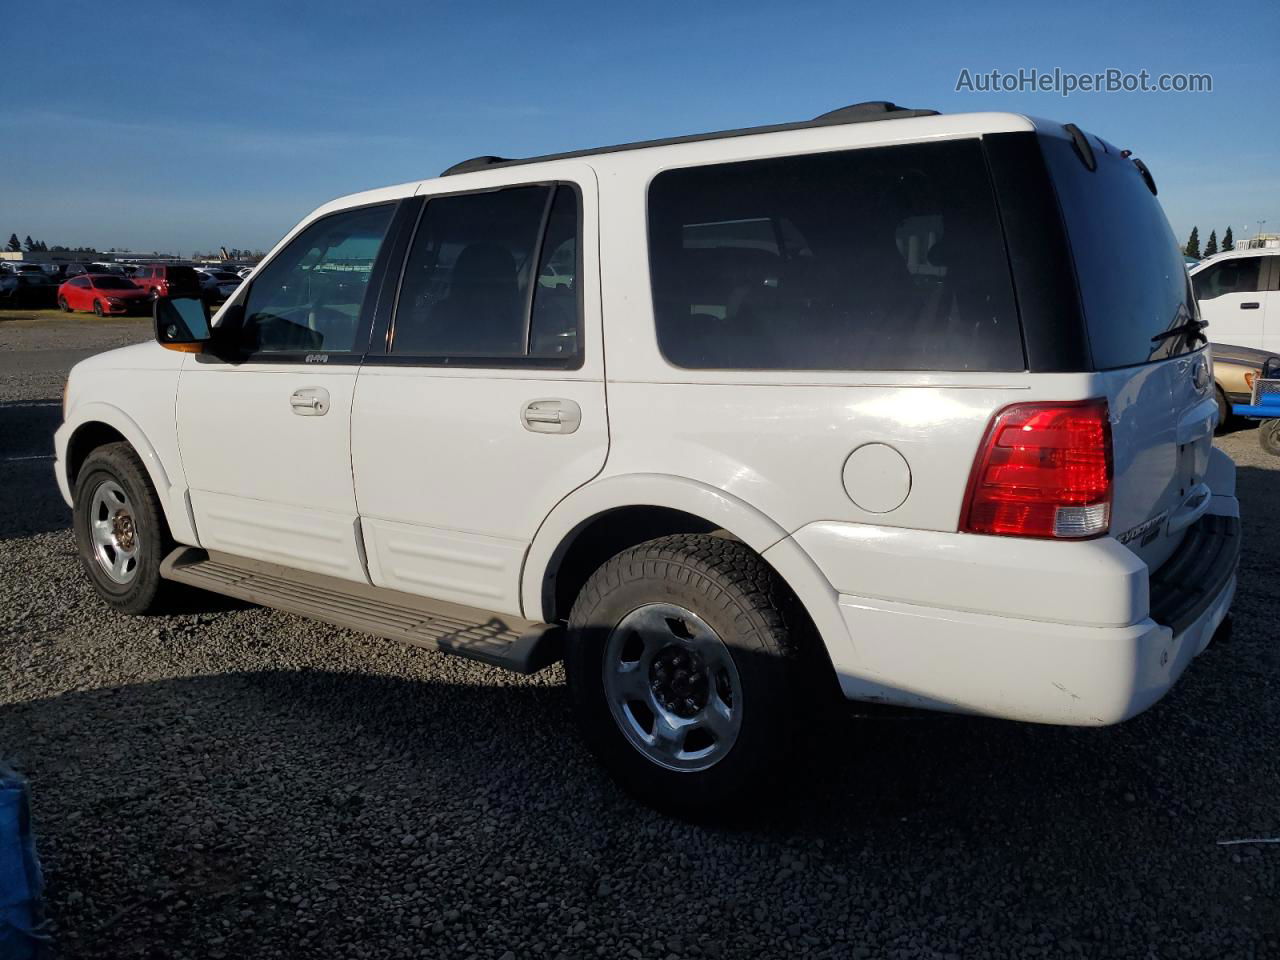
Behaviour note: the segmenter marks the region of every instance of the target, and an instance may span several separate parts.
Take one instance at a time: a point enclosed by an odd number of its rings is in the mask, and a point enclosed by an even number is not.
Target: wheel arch
[[[552,622],[567,617],[569,606],[585,579],[608,557],[646,540],[674,533],[704,533],[719,531],[742,541],[760,554],[787,536],[786,531],[754,507],[720,489],[685,478],[655,474],[630,474],[610,477],[583,486],[560,502],[540,526],[528,551],[522,577],[522,606],[527,617]]]
[[[59,432],[66,431],[66,442],[59,466],[65,473],[67,489],[73,493],[78,474],[89,454],[98,447],[111,442],[127,442],[139,457],[157,494],[171,532],[179,542],[198,544],[187,500],[185,486],[173,483],[163,461],[141,427],[123,410],[104,402],[91,402],[76,406],[73,419],[67,422]]]
[[[524,616],[549,623],[565,619],[585,580],[608,558],[642,542],[675,533],[709,533],[736,538],[760,555],[794,596],[834,670],[836,662],[848,667],[856,659],[833,586],[788,532],[756,508],[718,488],[684,478],[661,475],[627,475],[608,478],[583,487],[560,503],[542,524],[527,554],[521,583]]]

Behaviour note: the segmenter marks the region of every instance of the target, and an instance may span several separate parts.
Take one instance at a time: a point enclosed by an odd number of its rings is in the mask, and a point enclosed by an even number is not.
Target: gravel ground
[[[68,519],[51,477],[47,455],[69,352],[146,338],[146,324],[0,325],[0,751],[29,776],[56,949],[64,957],[604,957],[1258,957],[1280,954],[1280,845],[1218,846],[1218,840],[1280,836],[1280,741],[1275,614],[1280,568],[1275,552],[1280,461],[1265,456],[1248,428],[1219,441],[1237,460],[1248,531],[1233,638],[1206,651],[1171,695],[1146,714],[1117,728],[1083,731],[943,716],[851,716],[814,735],[829,762],[794,780],[788,804],[736,829],[705,829],[667,820],[620,796],[570,732],[562,673],[527,678],[229,601],[205,597],[180,616],[132,619],[107,612],[76,567]]]

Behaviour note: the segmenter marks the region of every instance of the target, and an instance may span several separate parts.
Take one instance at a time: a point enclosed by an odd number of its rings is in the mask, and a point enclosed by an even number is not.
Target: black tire
[[[784,779],[781,775],[801,752],[795,740],[815,699],[808,681],[815,675],[805,653],[811,647],[806,620],[791,594],[762,559],[738,540],[702,535],[676,535],[653,540],[616,555],[593,574],[582,589],[571,611],[566,649],[566,672],[573,710],[585,741],[614,778],[629,792],[661,811],[694,820],[732,816],[768,799]],[[694,614],[716,632],[731,656],[741,691],[741,724],[728,752],[707,769],[680,772],[658,764],[630,742],[611,711],[604,678],[605,651],[610,634],[625,616],[650,603],[672,603]]]
[[[1259,441],[1261,446],[1265,451],[1274,456],[1280,456],[1280,419],[1269,419],[1261,422],[1259,429]]]
[[[1224,392],[1221,387],[1216,387],[1216,400],[1218,408],[1219,418],[1217,429],[1220,433],[1230,427],[1232,416],[1231,407]]]
[[[105,315],[100,300],[95,300],[93,306],[93,311],[96,316],[101,318]]]
[[[160,563],[174,545],[157,496],[141,461],[129,443],[118,442],[98,447],[88,455],[77,476],[73,498],[73,525],[79,558],[97,593],[114,609],[128,614],[144,614],[162,610],[176,592],[176,585],[159,577]],[[124,490],[130,504],[133,535],[136,539],[136,567],[128,584],[114,581],[97,559],[92,538],[90,509],[92,498],[104,481],[112,481]]]
[[[59,297],[58,302],[59,308],[64,312],[73,312],[72,309],[64,297]]]

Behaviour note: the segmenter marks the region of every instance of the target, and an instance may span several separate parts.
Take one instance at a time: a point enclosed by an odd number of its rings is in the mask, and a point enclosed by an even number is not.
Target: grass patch
[[[139,324],[149,324],[153,321],[149,315],[119,315],[100,318],[90,312],[82,312],[66,313],[56,308],[40,309],[18,309],[0,309],[0,323],[11,321],[74,324],[106,324],[110,323]]]

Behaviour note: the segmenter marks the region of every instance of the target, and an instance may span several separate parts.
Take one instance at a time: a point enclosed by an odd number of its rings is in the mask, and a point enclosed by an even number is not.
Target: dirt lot
[[[519,958],[990,957],[1256,957],[1280,955],[1280,844],[1218,845],[1221,840],[1280,837],[1280,662],[1276,613],[1280,589],[1280,461],[1263,455],[1250,428],[1219,441],[1236,458],[1248,533],[1232,640],[1209,648],[1167,700],[1128,724],[1103,730],[1061,729],[945,716],[851,717],[813,736],[826,765],[794,781],[787,805],[739,829],[705,829],[665,820],[622,797],[586,755],[569,728],[561,674],[524,677],[211,597],[179,616],[133,619],[107,612],[79,572],[48,455],[66,369],[82,355],[149,336],[148,321],[49,320],[0,322],[0,753],[30,776],[55,946],[63,957],[450,957]]]

